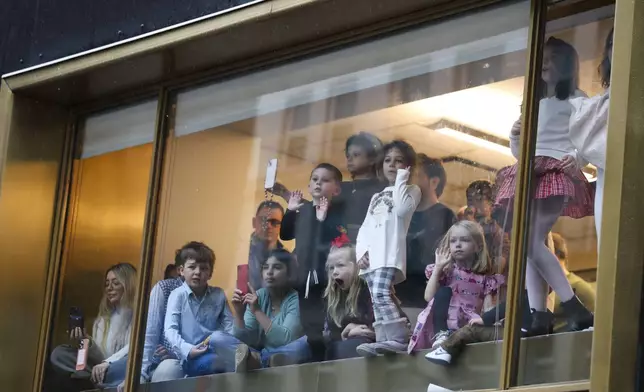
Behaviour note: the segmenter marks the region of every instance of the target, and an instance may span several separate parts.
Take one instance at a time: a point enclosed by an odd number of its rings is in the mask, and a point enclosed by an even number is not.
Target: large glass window
[[[221,373],[256,371],[262,388],[282,389],[286,378],[264,377],[261,369],[275,368],[292,383],[318,382],[318,388],[371,390],[379,388],[425,390],[428,384],[449,390],[496,389],[500,376],[509,269],[520,269],[526,285],[518,296],[521,333],[517,385],[572,381],[589,378],[597,252],[603,183],[603,164],[573,125],[587,103],[602,99],[608,87],[614,7],[595,8],[577,14],[557,4],[551,6],[539,74],[535,151],[524,151],[526,128],[522,120],[528,52],[529,1],[513,1],[237,77],[170,92],[163,166],[155,233],[153,271],[141,371],[142,381],[155,383]],[[64,383],[71,389],[117,386],[124,380],[145,216],[150,184],[157,104],[155,99],[83,118],[75,159],[60,290],[46,387]],[[525,227],[512,227],[516,194],[528,192],[531,209]],[[518,163],[525,154],[533,155],[529,189],[517,189]],[[511,240],[527,233],[527,257],[510,257]],[[78,356],[80,343],[87,338],[86,352]]]
[[[172,357],[150,372],[152,382],[167,379],[167,368],[185,363],[175,377],[321,361],[318,370],[334,376],[319,382],[336,383],[349,379],[364,387],[368,382],[424,390],[429,382],[456,390],[495,388],[498,382],[501,349],[494,341],[501,333],[496,306],[504,301],[510,239],[494,206],[496,171],[515,162],[510,146],[510,129],[520,114],[523,91],[530,3],[522,1],[478,12],[244,76],[177,92],[173,99],[156,250],[155,277],[159,280],[169,262],[190,263],[179,269],[186,282],[169,297],[164,329]],[[207,316],[206,309],[176,303],[177,292],[215,302],[225,294],[231,308],[215,307],[216,314]],[[479,340],[485,344],[468,348],[463,358],[457,358],[470,337],[446,339],[470,323],[482,331]],[[409,371],[395,373],[379,355],[410,352],[418,355],[394,357]],[[443,342],[444,352],[426,360],[425,355]],[[369,362],[333,360],[362,357],[375,357]],[[458,363],[466,371],[445,371]],[[215,252],[213,269],[207,247]],[[206,269],[195,273],[194,262]]]

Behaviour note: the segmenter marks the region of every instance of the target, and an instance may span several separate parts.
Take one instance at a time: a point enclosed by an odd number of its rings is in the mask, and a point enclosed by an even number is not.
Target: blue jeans
[[[122,358],[118,360],[111,363],[106,372],[103,381],[101,385],[102,388],[115,388],[125,380],[127,365],[128,357],[127,355]]]
[[[268,367],[270,356],[277,354],[285,354],[293,363],[303,363],[307,361],[311,355],[308,341],[306,336],[302,336],[302,337],[292,342],[280,347],[274,348],[265,348],[260,350],[250,347],[251,352],[259,353],[262,366],[264,368]]]
[[[209,348],[206,353],[194,359],[185,361],[183,366],[185,374],[189,377],[193,377],[234,371],[234,355],[236,348],[241,342],[233,336],[220,331],[216,331],[210,336]]]

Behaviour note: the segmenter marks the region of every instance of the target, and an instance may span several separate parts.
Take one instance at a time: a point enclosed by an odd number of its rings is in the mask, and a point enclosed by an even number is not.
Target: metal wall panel
[[[3,86],[4,101],[13,100],[11,115],[6,117],[0,135],[10,131],[7,141],[6,160],[0,186],[0,264],[4,272],[0,276],[0,296],[4,299],[0,304],[0,313],[3,317],[0,327],[0,378],[4,391],[27,391],[31,389],[39,345],[44,298],[50,254],[50,248],[60,169],[68,114],[62,109],[22,97],[11,97],[11,92]],[[0,153],[0,161],[4,160]]]

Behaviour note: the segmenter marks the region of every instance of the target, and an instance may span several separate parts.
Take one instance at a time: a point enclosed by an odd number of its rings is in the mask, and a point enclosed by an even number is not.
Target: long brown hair
[[[354,247],[350,245],[331,248],[326,264],[328,270],[329,265],[339,259],[353,266],[354,272],[351,279],[351,283],[348,290],[342,290],[336,282],[332,279],[328,279],[328,283],[324,295],[327,300],[327,313],[336,325],[340,327],[344,317],[349,316],[358,317],[358,299],[360,292],[361,284],[356,261],[356,252]]]
[[[440,242],[438,249],[441,252],[450,252],[450,239],[454,230],[457,228],[462,228],[468,231],[468,232],[477,246],[478,250],[475,255],[474,261],[472,265],[466,267],[473,272],[479,274],[487,274],[491,273],[493,268],[487,249],[484,233],[482,227],[476,222],[466,220],[462,220],[456,222],[448,231]],[[454,259],[449,260],[450,267],[454,265]]]
[[[613,44],[614,28],[611,29],[605,40],[603,54],[603,58],[598,68],[602,84],[602,87],[606,88],[610,87],[610,83],[611,71],[612,68],[610,55],[612,52]]]
[[[577,52],[573,46],[562,40],[551,36],[545,43],[545,47],[549,48],[553,53],[553,62],[561,77],[555,87],[555,96],[560,100],[564,100],[574,95],[578,88],[579,80],[579,57]],[[547,87],[542,79],[542,97],[546,97]]]

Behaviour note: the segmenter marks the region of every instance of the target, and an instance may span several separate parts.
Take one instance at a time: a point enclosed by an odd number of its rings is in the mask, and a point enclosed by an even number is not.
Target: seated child
[[[482,315],[482,319],[461,328],[441,341],[440,345],[435,345],[433,351],[425,355],[425,358],[431,362],[443,365],[448,365],[461,353],[463,348],[468,344],[501,340],[504,333],[504,325],[506,303],[503,302],[494,308],[486,312]],[[523,302],[521,316],[521,332],[523,336],[530,336],[532,333],[532,328],[533,316],[529,308],[528,301],[527,292],[524,292],[522,299]],[[547,246],[554,252],[554,244],[552,235],[548,235]],[[552,315],[549,311],[545,316],[549,318],[548,323],[552,324]]]
[[[492,271],[506,275],[510,246],[508,234],[504,232],[501,226],[492,216],[493,200],[493,188],[491,182],[484,180],[479,180],[471,183],[466,190],[466,197],[468,204],[459,211],[459,220],[467,220],[479,223],[482,227],[488,252],[490,258]],[[446,317],[453,292],[447,288],[440,288],[434,298],[432,322],[434,326],[434,331],[449,331],[446,322]],[[482,310],[486,311],[504,301],[504,293],[502,289],[498,294],[487,297]],[[435,340],[437,346],[446,336],[439,332]],[[504,313],[504,303],[500,309]],[[493,316],[490,312],[487,317]]]
[[[486,246],[482,227],[476,223],[469,221],[459,221],[452,226],[442,241],[436,253],[436,264],[427,266],[427,276],[429,280],[426,287],[425,298],[428,302],[427,308],[420,314],[408,348],[409,352],[432,347],[432,341],[437,345],[438,338],[444,339],[448,335],[450,330],[456,330],[465,325],[480,322],[485,297],[496,293],[505,280],[502,275],[492,274],[492,269]],[[449,330],[443,331],[437,331],[437,336],[433,337],[432,309],[435,295],[441,287],[449,287],[452,292],[446,325]]]
[[[296,291],[292,289],[289,279],[293,264],[293,257],[288,251],[281,249],[274,249],[262,268],[264,287],[256,291],[249,285],[249,292],[245,294],[237,288],[232,298],[232,303],[235,310],[234,335],[242,341],[236,348],[235,357],[235,372],[241,372],[262,368],[279,366],[304,362],[309,358],[310,352],[306,337],[303,332],[300,322],[300,315],[298,295]]]
[[[239,342],[232,336],[233,316],[229,308],[225,293],[221,288],[208,286],[208,281],[212,276],[215,259],[214,253],[209,247],[202,243],[190,243],[193,245],[182,252],[182,256],[186,260],[180,272],[184,279],[183,284],[172,292],[169,296],[164,326],[164,334],[178,359],[165,359],[158,368],[170,367],[181,368],[188,375],[194,367],[194,362],[210,352],[218,354],[217,358],[212,360],[212,372],[232,370],[232,363],[226,364],[224,353],[231,352]]]
[[[334,166],[327,163],[321,163],[315,167],[311,173],[308,189],[313,202],[303,200],[301,191],[292,191],[287,210],[282,221],[280,236],[282,240],[296,240],[295,249],[297,268],[293,268],[295,279],[294,289],[298,292],[300,300],[301,323],[313,351],[313,359],[319,361],[324,359],[324,342],[322,334],[324,326],[325,310],[323,296],[327,281],[325,263],[333,240],[341,234],[343,212],[341,206],[334,203],[334,199],[340,192],[340,186],[342,179],[342,173]]]
[[[357,357],[356,349],[360,344],[375,342],[375,334],[372,327],[374,320],[370,294],[366,283],[359,277],[355,249],[350,243],[348,235],[344,234],[335,240],[327,261],[327,268],[329,279],[325,293],[327,312],[325,327],[325,334],[327,341],[326,360],[343,359]]]

